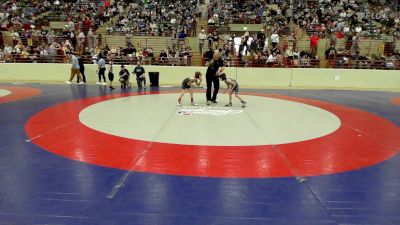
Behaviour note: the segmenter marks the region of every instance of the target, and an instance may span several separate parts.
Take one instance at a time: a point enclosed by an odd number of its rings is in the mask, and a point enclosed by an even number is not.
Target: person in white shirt
[[[95,46],[96,40],[95,42],[96,36],[93,31],[91,27],[88,32],[88,45],[89,49],[93,48]]]
[[[85,38],[86,38],[84,33],[82,32],[84,31],[81,31],[78,36],[79,41],[79,45],[82,46],[84,46],[85,42]]]
[[[157,32],[158,25],[157,27],[157,25],[153,20],[150,24],[151,33],[155,35]]]
[[[265,38],[263,50],[263,52],[267,52],[269,45],[268,47],[269,41],[268,43],[268,38]]]
[[[356,33],[360,33],[362,30],[361,26],[357,26],[355,29]]]
[[[171,18],[170,22],[172,26],[175,26],[176,20],[175,18]]]
[[[13,48],[8,44],[6,44],[4,48],[4,52],[8,54],[11,54],[13,50]]]
[[[277,58],[275,53],[271,54],[270,54],[267,59],[267,63],[273,63],[277,61]]]
[[[213,18],[212,17],[208,20],[208,24],[212,26],[216,23],[215,22]]]
[[[206,35],[204,30],[200,30],[202,31],[198,34],[199,47],[199,51],[202,56],[204,53],[204,45],[206,38],[207,40],[207,35]]]
[[[279,36],[275,30],[271,36],[272,49],[273,48],[275,48],[279,43]]]
[[[346,12],[343,10],[340,14],[341,19],[342,18],[345,18],[346,16]]]

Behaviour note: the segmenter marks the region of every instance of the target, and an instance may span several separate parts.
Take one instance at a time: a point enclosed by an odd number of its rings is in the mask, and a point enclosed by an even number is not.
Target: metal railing
[[[304,58],[296,59],[282,57],[272,61],[262,60],[248,59],[233,57],[235,58],[225,59],[226,66],[235,67],[251,67],[274,68],[322,68],[351,69],[367,69],[390,70],[400,70],[400,60],[390,60],[386,59],[372,60],[354,60],[350,58],[337,57],[326,60]],[[193,61],[200,62],[202,66],[207,66],[207,59],[196,56],[187,56],[170,58],[151,55],[146,57],[142,56],[120,56],[112,54],[107,56],[107,61],[113,60],[113,64],[135,65],[139,59],[143,65],[176,66],[193,66]],[[60,54],[43,56],[45,55],[19,54],[4,54],[0,54],[0,63],[69,63],[69,59],[66,55]],[[89,55],[81,56],[85,64],[96,64],[96,59]]]
[[[120,56],[112,54],[107,56],[107,61],[111,61],[115,64],[135,65],[138,60],[144,65],[152,65],[175,66],[191,66],[194,59],[201,60],[200,58],[193,58],[193,56],[187,56],[175,57],[171,58],[167,57],[152,56],[152,55],[144,57],[145,56]],[[70,63],[69,57],[63,54],[51,55],[25,54],[6,54],[2,53],[4,54],[0,54],[0,63],[64,63]],[[85,64],[96,64],[98,59],[94,56],[84,55],[80,56]]]

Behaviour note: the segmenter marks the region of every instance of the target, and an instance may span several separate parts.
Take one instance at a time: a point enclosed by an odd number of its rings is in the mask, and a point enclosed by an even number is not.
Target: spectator
[[[164,49],[162,50],[161,51],[161,52],[159,56],[160,62],[162,64],[166,64],[168,56],[166,51]]]
[[[76,55],[72,52],[68,55],[70,56],[70,60],[72,65],[71,70],[71,75],[69,80],[65,82],[70,85],[75,76],[77,76],[79,80],[82,80],[80,73],[80,68],[78,59]],[[82,81],[81,83],[83,83]]]
[[[318,46],[319,41],[320,39],[317,33],[315,33],[309,38],[310,42],[310,45],[311,51],[313,54],[317,54]]]
[[[84,65],[84,61],[81,54],[80,56],[79,54],[78,58],[80,73],[82,78],[82,82],[85,83],[86,83],[85,69]],[[79,81],[80,77],[78,77],[77,82],[79,83],[80,81],[80,79]]]
[[[277,32],[278,31],[274,31],[272,35],[271,36],[271,40],[272,48],[274,48],[278,46],[279,44],[279,40],[280,42],[279,37],[279,36]]]
[[[138,88],[142,88],[142,84],[146,89],[146,83],[145,70],[141,64],[139,60],[137,61],[137,65],[134,69],[133,73],[136,74],[136,79]]]
[[[99,81],[95,84],[107,85],[105,75],[106,66],[106,62],[104,57],[102,53],[101,52],[98,56],[98,58],[99,58],[97,63],[98,67],[97,72]],[[100,81],[103,79],[103,82]]]
[[[204,53],[204,48],[205,40],[207,39],[207,35],[205,33],[203,29],[202,29],[200,33],[198,34],[199,50],[200,54],[203,55]]]

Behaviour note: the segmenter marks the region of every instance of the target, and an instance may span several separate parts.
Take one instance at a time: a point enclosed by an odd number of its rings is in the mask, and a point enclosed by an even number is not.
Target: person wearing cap
[[[202,56],[204,53],[204,45],[206,38],[207,40],[207,34],[206,36],[205,32],[203,28],[199,34],[198,34],[199,50],[199,51]]]

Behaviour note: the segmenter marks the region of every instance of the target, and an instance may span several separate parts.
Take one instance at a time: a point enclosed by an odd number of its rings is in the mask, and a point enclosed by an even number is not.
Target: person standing
[[[98,63],[97,61],[98,66],[98,70],[97,70],[99,82],[98,80],[97,84],[106,85],[107,85],[105,75],[106,66],[106,62],[103,55],[102,54],[101,52],[98,56],[99,58]],[[102,77],[103,79],[103,84],[101,81]]]
[[[272,48],[273,48],[277,47],[279,44],[280,38],[279,40],[279,35],[275,30],[271,36],[271,38]]]
[[[92,28],[90,28],[87,35],[88,39],[87,38],[88,44],[88,48],[91,49],[95,48],[96,41],[96,37],[95,33],[94,33]]]
[[[207,36],[204,31],[205,30],[201,30],[201,31],[198,35],[199,47],[199,51],[202,56],[204,53],[204,45],[207,38]]]
[[[195,102],[194,104],[193,92],[191,88],[196,84],[199,87],[201,83],[202,79],[202,74],[198,71],[196,71],[194,77],[190,77],[186,78],[182,81],[182,89],[181,93],[178,98],[178,106],[182,106],[181,105],[182,98],[186,92],[189,92],[191,101],[191,105],[196,106],[198,105]]]
[[[80,75],[81,73],[83,83],[86,83],[85,71],[84,62],[81,55],[78,58],[79,65],[80,69]],[[78,77],[77,81],[78,83],[80,82],[79,77]]]
[[[225,68],[222,58],[218,52],[213,53],[213,59],[209,61],[207,70],[206,74],[207,92],[206,90],[207,105],[210,105],[211,101],[213,103],[219,103],[215,100],[217,100],[217,96],[219,89],[219,74],[223,72]],[[214,91],[212,97],[211,94],[212,86],[214,86]]]
[[[80,73],[80,68],[78,58],[72,51],[69,55],[70,57],[71,65],[72,63],[70,79],[67,81],[65,82],[70,85],[75,76],[78,76],[79,81],[80,80],[82,79]],[[83,82],[78,83],[81,84],[83,84]]]
[[[142,82],[144,86],[145,89],[146,87],[146,81],[145,74],[145,70],[141,64],[139,60],[137,61],[137,65],[134,69],[133,73],[136,74],[136,79],[138,88],[142,88]]]
[[[232,94],[235,94],[235,97],[241,101],[243,109],[245,107],[247,102],[240,96],[239,95],[239,85],[237,81],[235,79],[227,78],[225,73],[221,73],[223,74],[220,74],[220,78],[223,82],[224,81],[227,86],[227,88],[224,92],[228,91],[229,97],[229,103],[224,106],[229,107],[233,106],[232,105]]]
[[[310,46],[312,54],[316,55],[317,54],[319,41],[320,39],[317,33],[315,33],[309,38],[310,44]]]
[[[109,67],[108,78],[110,82],[109,87],[111,90],[114,89],[115,89],[112,85],[112,83],[114,79],[113,67],[113,63],[112,60],[109,60]]]

